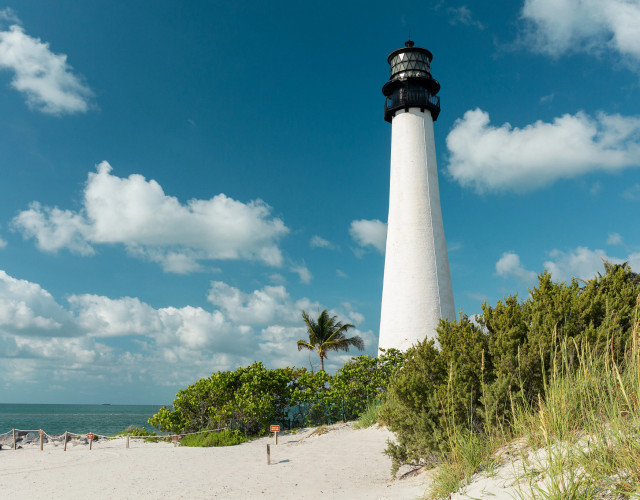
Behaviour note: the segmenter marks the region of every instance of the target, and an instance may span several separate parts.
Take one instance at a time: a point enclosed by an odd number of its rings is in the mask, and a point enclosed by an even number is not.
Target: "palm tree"
[[[343,324],[337,320],[337,316],[329,316],[328,310],[326,309],[319,315],[317,321],[309,317],[305,311],[302,312],[302,316],[306,324],[309,337],[309,341],[298,340],[297,345],[299,350],[306,349],[317,352],[320,358],[322,372],[324,369],[324,359],[327,359],[327,351],[348,351],[351,346],[355,347],[360,350],[364,350],[364,342],[360,336],[356,336],[349,338],[345,335],[348,329],[355,327],[351,324]]]

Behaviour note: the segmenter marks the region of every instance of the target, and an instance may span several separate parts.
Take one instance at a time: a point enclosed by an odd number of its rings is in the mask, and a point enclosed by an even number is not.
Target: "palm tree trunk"
[[[324,359],[322,355],[320,355],[321,367],[321,371],[325,372],[324,367]]]

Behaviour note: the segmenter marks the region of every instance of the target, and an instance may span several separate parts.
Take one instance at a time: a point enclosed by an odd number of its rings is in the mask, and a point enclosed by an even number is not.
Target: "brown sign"
[[[92,440],[93,440],[94,436],[94,434],[92,433],[88,433],[87,435],[87,439]]]
[[[279,432],[280,430],[280,426],[278,425],[271,425],[270,428],[270,432]]]

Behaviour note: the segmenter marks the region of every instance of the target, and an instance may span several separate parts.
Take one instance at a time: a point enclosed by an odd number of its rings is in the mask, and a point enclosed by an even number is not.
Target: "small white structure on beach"
[[[440,201],[433,126],[440,112],[439,83],[431,77],[430,66],[433,56],[427,49],[416,47],[410,39],[404,47],[393,51],[388,57],[392,76],[382,89],[386,99],[384,119],[392,125],[389,211],[379,341],[379,348],[396,348],[404,351],[425,337],[434,338],[440,318],[455,319],[455,311]]]

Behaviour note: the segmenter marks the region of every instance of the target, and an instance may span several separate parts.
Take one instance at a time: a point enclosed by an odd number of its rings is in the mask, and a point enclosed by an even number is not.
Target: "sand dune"
[[[126,450],[124,439],[95,442],[90,452],[87,445],[70,446],[65,453],[61,444],[48,443],[42,452],[36,444],[16,451],[3,449],[0,453],[0,494],[1,498],[63,499],[176,498],[192,499],[201,498],[328,499],[411,499],[423,497],[427,485],[424,475],[395,481],[390,478],[390,459],[383,454],[386,440],[393,435],[385,428],[352,429],[348,423],[330,427],[329,433],[311,436],[311,429],[279,437],[279,444],[275,446],[272,438],[263,438],[237,446],[220,448],[196,448],[176,447],[168,443],[146,443],[136,440]],[[267,465],[266,443],[271,443],[271,465]]]

